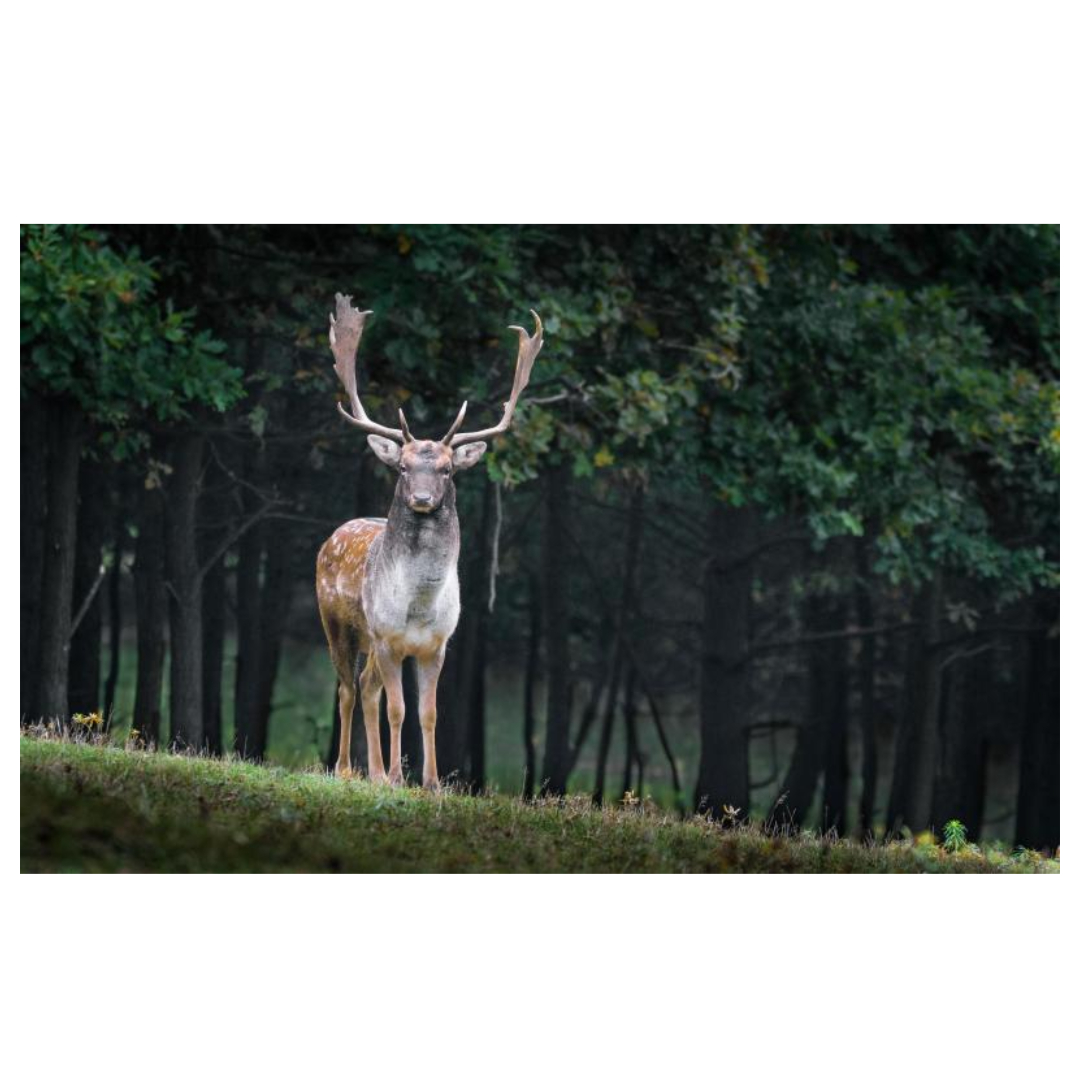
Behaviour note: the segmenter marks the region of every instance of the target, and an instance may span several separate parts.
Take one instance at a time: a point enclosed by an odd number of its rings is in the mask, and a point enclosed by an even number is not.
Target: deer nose
[[[432,506],[434,502],[434,498],[431,494],[425,493],[418,493],[413,496],[412,501],[415,507],[428,507]]]

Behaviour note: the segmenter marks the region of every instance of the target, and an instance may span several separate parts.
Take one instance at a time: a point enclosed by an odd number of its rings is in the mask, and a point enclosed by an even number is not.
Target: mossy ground
[[[511,797],[388,787],[357,780],[343,781],[317,771],[296,772],[235,761],[143,751],[26,735],[21,738],[21,861],[23,872],[81,871],[180,872],[394,872],[399,871],[616,872],[1055,872],[1059,864],[1029,852],[1018,855],[969,848],[952,855],[931,840],[866,845],[812,836],[775,836],[754,825],[727,829],[699,817],[683,820],[642,806],[593,808],[584,798],[527,803]]]

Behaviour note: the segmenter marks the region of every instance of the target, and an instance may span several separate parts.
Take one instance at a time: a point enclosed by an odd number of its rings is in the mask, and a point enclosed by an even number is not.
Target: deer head
[[[502,419],[494,427],[472,432],[460,432],[468,402],[463,403],[449,431],[439,440],[416,439],[411,434],[403,411],[398,409],[400,428],[390,428],[374,422],[366,415],[357,390],[356,359],[366,317],[372,312],[353,309],[350,296],[339,294],[335,296],[337,312],[330,315],[330,345],[335,358],[335,369],[351,404],[351,414],[339,403],[339,410],[348,421],[367,433],[369,445],[380,460],[398,471],[399,477],[395,497],[416,513],[431,513],[442,506],[454,474],[478,463],[487,448],[486,440],[506,431],[510,426],[519,396],[527,385],[534,361],[543,344],[543,326],[534,310],[535,332],[531,337],[522,327],[509,327],[519,335],[519,348],[511,396],[504,406]]]

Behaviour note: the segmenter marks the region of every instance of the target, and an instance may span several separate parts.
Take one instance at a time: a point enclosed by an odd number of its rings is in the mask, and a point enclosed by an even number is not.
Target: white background
[[[692,221],[1061,221],[1076,195],[1076,36],[1063,3],[776,3],[407,3],[111,3],[6,5],[0,26],[5,200],[12,233],[5,307],[15,307],[15,221]],[[1075,1071],[1076,900],[1067,845],[1062,878],[485,878],[10,878],[4,891],[0,1063],[8,1077],[128,1077],[367,1075],[746,1077],[1056,1076]],[[16,529],[0,531],[7,584],[1,657],[12,694],[18,647]],[[15,311],[10,313],[4,506],[14,508],[17,454]],[[7,871],[17,873],[15,761],[6,768]],[[1062,686],[1065,775],[1075,751],[1073,686]],[[1069,547],[1075,488],[1065,485],[1065,535]],[[1075,600],[1066,574],[1065,625]]]

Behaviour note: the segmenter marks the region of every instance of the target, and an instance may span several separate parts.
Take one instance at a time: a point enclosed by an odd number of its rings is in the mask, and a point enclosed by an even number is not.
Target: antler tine
[[[543,324],[538,314],[530,308],[535,324],[535,332],[530,336],[522,327],[512,326],[508,328],[517,332],[519,337],[519,349],[510,399],[504,404],[503,418],[494,427],[475,432],[455,433],[464,417],[464,405],[449,434],[443,439],[452,447],[493,437],[507,430],[511,423],[519,397],[527,386],[534,362],[543,345]]]
[[[399,420],[401,424],[401,428],[404,438],[404,442],[413,442],[413,437],[409,429],[407,423],[403,409],[399,408],[398,412]]]
[[[441,441],[446,445],[452,445],[451,440],[460,427],[464,419],[468,403],[467,399],[462,405],[456,418],[451,427]]]
[[[406,441],[405,430],[389,428],[370,420],[363,407],[357,390],[356,367],[356,358],[366,319],[372,311],[359,311],[352,306],[352,296],[335,293],[336,315],[331,312],[329,336],[331,349],[335,359],[335,371],[349,398],[352,410],[351,414],[338,402],[338,409],[349,422],[365,431],[385,437],[401,443]]]

